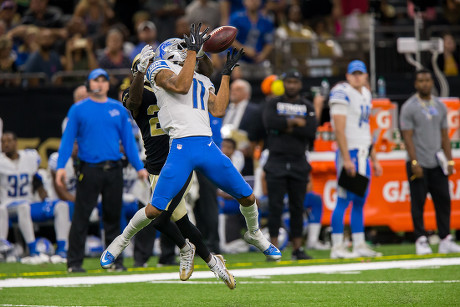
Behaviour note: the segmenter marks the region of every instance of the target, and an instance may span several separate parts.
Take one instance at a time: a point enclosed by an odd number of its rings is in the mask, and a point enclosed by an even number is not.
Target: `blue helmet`
[[[186,42],[182,39],[176,38],[171,38],[161,43],[155,51],[156,57],[155,55],[155,60],[167,60],[175,64],[181,64],[185,61],[187,54]]]

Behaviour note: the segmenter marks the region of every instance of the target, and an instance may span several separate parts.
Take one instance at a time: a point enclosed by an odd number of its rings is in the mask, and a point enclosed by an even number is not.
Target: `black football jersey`
[[[169,151],[169,136],[161,129],[158,117],[159,108],[157,104],[157,100],[152,88],[144,83],[142,102],[136,118],[131,110],[131,113],[139,128],[140,128],[146,152],[146,158],[145,169],[151,174],[159,174],[167,158]],[[123,104],[126,108],[126,102],[129,96],[129,87],[123,93]]]

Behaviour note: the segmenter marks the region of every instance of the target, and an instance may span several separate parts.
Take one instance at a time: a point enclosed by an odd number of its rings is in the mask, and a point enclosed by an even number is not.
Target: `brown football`
[[[229,48],[232,44],[236,37],[238,31],[235,27],[229,26],[222,26],[215,29],[208,35],[212,36],[204,43],[203,48],[205,52],[215,53],[219,53]]]

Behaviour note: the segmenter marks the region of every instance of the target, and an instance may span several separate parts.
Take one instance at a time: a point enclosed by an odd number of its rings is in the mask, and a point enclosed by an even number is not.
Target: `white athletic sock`
[[[68,250],[68,240],[69,232],[71,224],[69,218],[69,207],[67,203],[63,201],[60,201],[55,204],[54,211],[54,222],[56,237],[56,241],[65,241],[66,245],[65,249]]]
[[[180,248],[180,252],[183,253],[187,252],[192,248],[190,242],[186,241],[186,243],[184,247]]]
[[[353,245],[354,247],[359,245],[365,243],[365,237],[363,232],[359,232],[361,233],[352,233],[352,237]]]
[[[122,235],[124,240],[127,242],[138,232],[149,224],[152,220],[147,217],[145,213],[145,207],[140,209],[139,209],[131,219],[127,226],[126,227],[123,231]]]
[[[344,237],[343,233],[333,233],[332,235],[331,233],[332,247],[337,247],[343,244],[343,237]]]
[[[0,206],[0,239],[2,239],[6,240],[8,236],[8,225],[9,227],[8,218],[8,211],[6,207],[7,206]]]
[[[216,257],[213,255],[211,255],[211,259],[207,264],[209,268],[213,268],[217,263]]]
[[[252,233],[256,232],[259,228],[258,215],[258,208],[256,202],[254,202],[254,204],[248,207],[243,207],[245,206],[240,205],[240,210],[242,214],[245,218],[248,230]]]
[[[31,212],[30,205],[29,203],[26,203],[22,204],[17,207],[18,221],[19,228],[21,232],[23,235],[24,239],[27,244],[32,243],[35,241],[35,236],[33,227],[33,223],[31,217]]]
[[[309,223],[307,227],[308,229],[308,236],[307,240],[308,246],[312,246],[318,241],[320,232],[321,230],[321,224],[319,223]]]

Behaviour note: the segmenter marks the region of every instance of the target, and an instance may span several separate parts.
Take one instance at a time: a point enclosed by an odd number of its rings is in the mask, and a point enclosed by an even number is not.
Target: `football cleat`
[[[226,269],[225,261],[222,255],[215,255],[213,256],[216,260],[216,264],[211,268],[210,268],[217,278],[219,278],[224,281],[224,282],[230,289],[234,289],[236,286],[236,282],[233,275],[229,272],[227,268]]]
[[[451,235],[449,234],[447,237],[440,241],[439,246],[438,253],[460,253],[460,246],[454,242],[454,241]]]
[[[183,282],[184,281],[188,280],[192,274],[194,270],[194,257],[196,249],[195,245],[191,243],[190,243],[188,239],[186,239],[186,246],[187,244],[190,246],[189,250],[184,252],[180,252],[180,278]]]
[[[22,264],[38,265],[40,264],[49,263],[50,259],[48,255],[41,253],[38,254],[22,258],[21,261]]]
[[[307,249],[312,250],[327,250],[331,249],[330,243],[328,242],[322,243],[324,242],[317,241],[316,242],[310,243],[309,242],[306,246]]]
[[[122,253],[125,248],[129,245],[130,241],[124,241],[122,235],[118,235],[114,240],[107,248],[102,254],[100,260],[100,264],[102,268],[107,269],[111,268],[115,261],[118,256]]]
[[[342,245],[334,246],[333,246],[331,250],[330,257],[332,259],[344,259],[355,258],[359,257],[357,253],[351,252],[346,248],[345,244],[340,244]]]
[[[422,236],[417,239],[415,244],[416,246],[416,254],[419,255],[423,255],[432,254],[432,250],[428,242],[428,240],[426,236]]]
[[[358,245],[353,247],[353,253],[357,254],[360,257],[378,257],[382,256],[382,253],[378,252],[375,251],[368,247],[366,243],[362,243]]]
[[[266,257],[271,260],[278,260],[280,259],[282,255],[278,248],[276,247],[267,240],[259,229],[255,232],[251,234],[248,230],[244,235],[244,240],[248,243],[253,245],[263,252]]]

